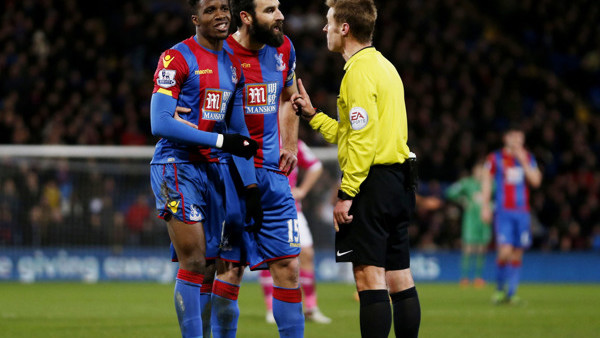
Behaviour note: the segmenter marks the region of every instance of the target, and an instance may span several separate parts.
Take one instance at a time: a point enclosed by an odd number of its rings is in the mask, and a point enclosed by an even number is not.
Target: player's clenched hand
[[[292,151],[288,149],[282,148],[280,151],[279,166],[279,170],[286,174],[287,175],[289,175],[296,166],[297,164],[297,154]]]
[[[187,125],[194,128],[194,129],[198,129],[198,126],[180,117],[179,114],[186,114],[192,111],[191,110],[190,108],[181,107],[177,106],[174,115],[174,119]]]
[[[523,147],[516,147],[513,152],[515,157],[516,157],[520,164],[524,166],[528,164],[528,154],[525,148]]]
[[[297,115],[301,116],[307,120],[310,120],[316,114],[316,110],[314,109],[309,96],[304,87],[302,83],[301,79],[298,79],[298,86],[299,92],[292,95],[290,99],[292,105]]]
[[[256,154],[258,147],[258,143],[254,140],[248,137],[238,134],[223,134],[223,140],[221,149],[234,155],[242,157],[248,159]]]
[[[246,188],[246,216],[245,220],[247,225],[245,230],[249,232],[259,232],[262,226],[263,212],[261,204],[261,195],[259,189],[254,183]],[[249,223],[253,220],[253,223]]]
[[[353,220],[353,216],[349,215],[349,211],[352,204],[352,200],[344,200],[338,199],[334,208],[334,226],[337,233],[340,225],[349,223]]]

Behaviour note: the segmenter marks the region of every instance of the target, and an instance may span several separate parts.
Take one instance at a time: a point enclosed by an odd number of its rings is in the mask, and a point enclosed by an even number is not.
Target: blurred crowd
[[[519,122],[526,130],[528,148],[536,157],[545,177],[541,188],[532,192],[534,247],[545,250],[600,250],[600,170],[600,53],[600,4],[592,0],[556,1],[545,0],[531,1],[410,0],[406,1],[376,1],[379,13],[373,45],[395,64],[403,80],[409,123],[409,146],[418,155],[421,182],[416,222],[410,230],[413,247],[430,250],[459,248],[461,207],[443,200],[445,188],[469,172],[474,163],[501,145],[501,131],[510,123]],[[156,0],[83,2],[73,0],[6,0],[0,6],[0,144],[152,145],[157,141],[149,132],[149,106],[153,74],[161,52],[193,34],[185,1]],[[303,80],[315,104],[333,116],[338,88],[343,74],[343,58],[327,51],[323,32],[325,8],[322,0],[280,1],[286,20],[285,30],[295,44],[297,56],[297,76]],[[31,230],[23,232],[23,244],[37,241],[34,228],[39,218],[47,218],[54,228],[78,226],[78,217],[60,218],[61,203],[55,200],[65,189],[56,175],[40,174],[34,167],[0,175],[0,208],[15,211],[18,224],[32,223]],[[79,197],[89,227],[114,228],[151,210],[128,216],[126,205],[153,204],[147,187],[121,201],[115,196],[97,195],[103,205],[110,204],[119,211],[110,215],[92,212],[89,196]],[[322,190],[311,203],[320,210],[327,207],[337,179],[329,177],[332,188]],[[310,146],[328,145],[302,121],[300,135]],[[149,230],[147,236],[124,236],[123,242],[152,244],[153,231]],[[98,192],[120,184],[107,178],[96,178]],[[327,223],[325,212],[314,211],[315,223]],[[155,216],[141,227],[141,233],[154,228]],[[4,231],[7,213],[2,211],[0,242]],[[113,241],[116,231],[109,230],[104,242]],[[20,204],[15,206],[13,194],[20,194]],[[28,187],[39,189],[33,198]],[[72,195],[79,182],[71,182]]]
[[[102,162],[95,160],[73,160],[37,159],[5,159],[0,162],[2,182],[0,189],[0,245],[49,246],[110,246],[116,248],[133,245],[159,245],[168,246],[169,240],[163,222],[154,214],[154,202],[148,184],[147,161],[114,161]]]

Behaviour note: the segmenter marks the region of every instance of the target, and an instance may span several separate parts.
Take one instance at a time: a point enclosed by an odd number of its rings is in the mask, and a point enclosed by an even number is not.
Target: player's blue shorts
[[[219,229],[225,216],[223,208],[221,183],[219,163],[200,163],[185,163],[155,164],[151,165],[151,184],[155,197],[157,210],[160,218],[166,218],[169,214],[182,222],[191,224],[203,221],[206,236],[207,258],[211,248],[218,247],[220,239],[213,236],[217,231],[212,229]],[[172,255],[172,259],[176,260],[176,256]]]
[[[531,217],[529,212],[525,211],[515,211],[497,210],[494,219],[496,234],[496,241],[497,245],[507,244],[517,248],[528,248],[531,244],[530,226],[531,222]]]
[[[205,228],[206,248],[206,258],[211,259],[220,258],[227,261],[248,264],[243,235],[244,230],[245,210],[245,202],[243,198],[240,194],[243,188],[243,184],[232,162],[231,164],[215,164],[218,174],[211,182],[211,187],[214,193],[207,200],[209,204],[208,209],[212,211],[206,216]],[[177,255],[171,242],[170,249],[172,261],[178,261]]]
[[[257,168],[256,172],[258,184],[262,196],[261,201],[264,215],[262,227],[259,233],[252,233],[244,232],[245,241],[251,270],[267,269],[267,262],[285,258],[298,256],[300,252],[299,228],[296,208],[287,177],[281,174],[262,168]]]
[[[223,203],[216,206],[221,211],[223,219],[217,228],[211,228],[207,230],[209,236],[215,240],[215,245],[211,245],[210,250],[207,247],[207,257],[217,257],[223,260],[244,264],[248,263],[243,237],[245,222],[245,201],[240,193],[243,191],[244,187],[233,163],[218,165],[221,181],[220,187],[221,191],[220,195],[225,197]]]

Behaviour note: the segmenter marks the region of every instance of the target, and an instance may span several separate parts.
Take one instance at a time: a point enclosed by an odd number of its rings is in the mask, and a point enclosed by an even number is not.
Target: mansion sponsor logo
[[[205,120],[219,121],[223,121],[225,118],[228,103],[232,93],[231,91],[216,89],[206,89],[204,99],[202,111],[202,118]]]
[[[270,83],[262,83],[246,85],[245,90],[246,114],[271,114],[277,112],[278,95],[278,86],[276,82]]]

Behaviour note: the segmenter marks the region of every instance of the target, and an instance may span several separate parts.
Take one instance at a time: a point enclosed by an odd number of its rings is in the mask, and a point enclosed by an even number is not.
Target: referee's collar
[[[374,46],[368,46],[361,49],[350,57],[344,66],[344,71],[345,71],[349,68],[351,64],[361,57],[363,55],[376,52],[376,50]]]

